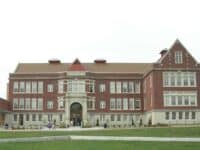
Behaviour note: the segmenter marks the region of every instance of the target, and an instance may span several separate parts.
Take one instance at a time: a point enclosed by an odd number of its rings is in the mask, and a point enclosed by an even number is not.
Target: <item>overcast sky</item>
[[[9,73],[13,72],[19,62],[31,62],[35,63],[40,62],[46,62],[51,58],[57,58],[64,62],[72,62],[75,58],[79,58],[81,62],[91,62],[97,58],[103,58],[110,62],[155,62],[159,57],[159,52],[164,48],[169,48],[177,37],[198,61],[200,61],[200,5],[198,0],[120,0],[39,0],[0,0],[0,49],[1,53],[0,66],[0,97],[6,97],[6,84],[8,81]]]

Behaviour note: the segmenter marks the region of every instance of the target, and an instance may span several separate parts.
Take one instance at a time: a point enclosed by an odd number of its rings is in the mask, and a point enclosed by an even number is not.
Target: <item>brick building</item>
[[[28,127],[45,125],[49,122],[53,122],[59,125],[64,123],[68,126],[73,125],[78,125],[82,124],[95,126],[97,124],[102,125],[106,123],[110,126],[128,126],[141,123],[146,124],[189,124],[200,123],[200,65],[182,44],[177,39],[170,48],[162,50],[160,59],[154,63],[109,63],[104,60],[95,60],[94,63],[82,63],[77,59],[72,63],[62,63],[58,60],[51,60],[47,63],[19,63],[14,73],[9,74],[8,100],[11,106],[11,113],[6,114],[6,121],[15,127],[19,126]]]

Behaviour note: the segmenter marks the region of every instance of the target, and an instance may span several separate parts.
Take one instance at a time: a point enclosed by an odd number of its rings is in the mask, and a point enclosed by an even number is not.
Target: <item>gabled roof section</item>
[[[85,71],[86,70],[84,66],[82,65],[78,58],[76,59],[75,60],[71,65],[68,70],[69,71]]]

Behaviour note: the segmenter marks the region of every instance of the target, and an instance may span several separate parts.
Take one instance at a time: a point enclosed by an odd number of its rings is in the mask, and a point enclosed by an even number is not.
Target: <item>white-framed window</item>
[[[38,114],[38,121],[42,121],[42,114]]]
[[[136,81],[135,84],[135,93],[140,93],[140,81]]]
[[[90,98],[87,102],[87,108],[93,110],[95,109],[95,99],[93,97],[91,100]]]
[[[128,93],[128,82],[122,82],[122,92],[124,93]]]
[[[63,101],[59,101],[58,105],[59,109],[64,109],[65,105],[65,102]]]
[[[67,83],[67,88],[68,92],[73,93],[85,93],[85,87],[86,83],[85,85],[85,80],[68,80]]]
[[[14,93],[18,92],[19,88],[18,90],[19,86],[18,81],[14,81],[13,86],[13,91]]]
[[[183,118],[183,112],[179,112],[178,115],[179,113],[179,120],[182,120]]]
[[[134,110],[134,98],[130,98],[129,101],[129,110]]]
[[[196,119],[196,112],[192,112],[191,120],[192,119]]]
[[[129,83],[129,93],[134,93],[135,89],[134,87],[134,83],[135,82],[131,81]]]
[[[49,100],[47,102],[47,109],[53,109],[53,101]]]
[[[18,100],[19,99],[15,98],[13,100],[13,109],[18,109]]]
[[[170,116],[169,117],[170,113],[169,112],[165,112],[165,119],[168,120],[169,120]]]
[[[47,92],[53,92],[54,88],[53,90],[53,84],[48,84],[47,87]]]
[[[20,81],[20,88],[19,92],[21,92],[21,93],[25,92],[25,82],[24,81]]]
[[[37,82],[36,81],[32,81],[32,93],[37,93]]]
[[[116,83],[116,93],[121,93],[121,83],[122,82],[118,81]]]
[[[115,83],[116,82],[112,81],[110,83],[110,93],[115,93],[116,91],[115,87]]]
[[[172,112],[172,120],[175,120],[176,118],[176,112]]]
[[[19,108],[20,110],[24,110],[24,98],[20,98],[19,101]]]
[[[63,80],[59,80],[58,83],[58,93],[63,93],[64,91],[64,81]]]
[[[40,81],[38,83],[38,93],[43,93],[43,83],[44,82]]]
[[[25,98],[25,109],[28,110],[31,108],[31,102],[30,98]]]
[[[185,119],[189,119],[189,112],[185,112]]]
[[[119,114],[117,114],[117,121],[121,121],[121,115]]]
[[[32,114],[32,121],[36,121],[36,114]]]
[[[115,121],[115,115],[113,114],[111,114],[110,118],[111,116],[110,120],[112,121]]]
[[[115,99],[117,100],[117,108],[115,109],[120,110],[121,110],[122,106],[122,99],[120,98]]]
[[[99,87],[99,92],[103,93],[104,91],[105,93],[106,89],[105,84],[100,84]]]
[[[123,110],[128,110],[128,98],[123,98]]]
[[[42,98],[38,98],[38,104],[37,102],[38,106],[38,110],[43,110],[43,99]]]
[[[114,110],[115,108],[115,98],[111,98],[110,101],[110,110]]]
[[[140,109],[141,107],[141,102],[138,98],[137,100],[136,98],[135,102],[134,106],[135,104],[135,109]]]
[[[182,52],[183,51],[175,51],[175,57],[174,55],[175,59],[175,64],[182,64],[183,63]]]
[[[15,114],[13,116],[13,121],[17,121],[18,120],[18,116],[19,115]]]
[[[105,109],[106,107],[106,102],[103,100],[101,100],[100,103],[100,109]]]
[[[89,83],[88,88],[89,86],[89,91],[90,93],[94,93],[95,91],[95,81],[93,80],[89,80]]]
[[[27,81],[26,84],[26,93],[31,93],[31,82]]]
[[[36,100],[38,100],[36,98],[32,98],[31,100],[31,104],[32,110],[36,110],[37,108],[37,104]]]

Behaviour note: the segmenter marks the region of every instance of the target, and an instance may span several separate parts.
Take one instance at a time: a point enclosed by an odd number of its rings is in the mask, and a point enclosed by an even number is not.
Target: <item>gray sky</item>
[[[169,48],[177,37],[198,61],[200,60],[200,53],[197,51],[200,50],[200,12],[198,0],[120,0],[59,0],[0,0],[0,48],[1,52],[0,67],[0,97],[6,97],[6,84],[8,81],[9,73],[13,72],[19,62],[46,62],[51,58],[58,58],[63,62],[72,62],[75,58],[79,58],[83,62],[91,62],[97,58],[105,58],[109,62],[153,62],[158,59],[160,50],[164,48]]]

